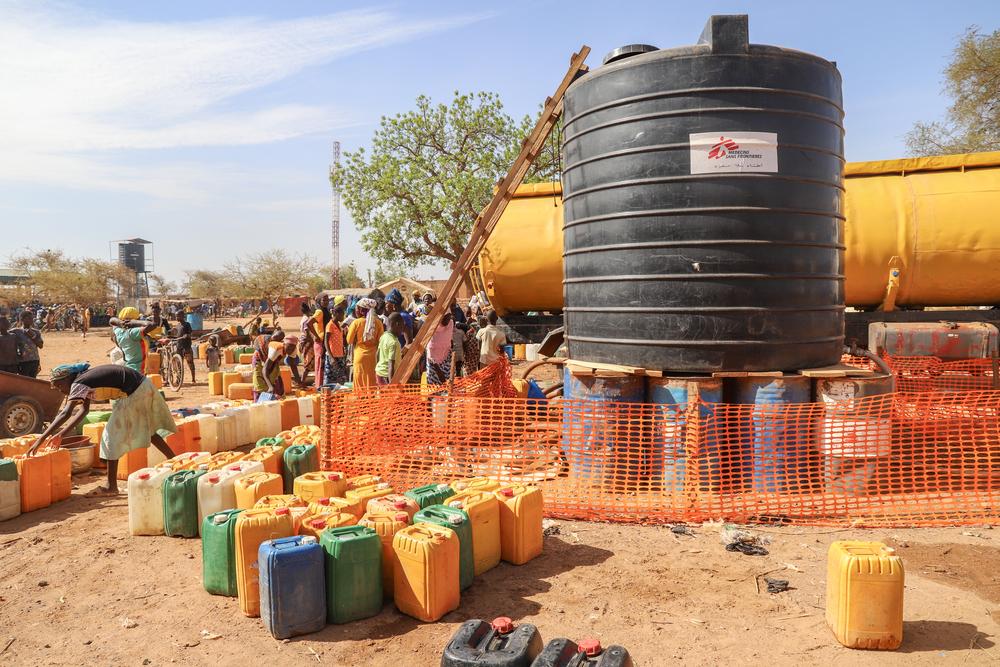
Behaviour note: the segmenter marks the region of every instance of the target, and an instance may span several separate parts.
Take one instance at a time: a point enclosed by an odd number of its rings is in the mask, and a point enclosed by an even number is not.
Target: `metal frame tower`
[[[330,168],[330,177],[332,189],[331,247],[332,253],[332,286],[335,290],[340,288],[340,215],[341,195],[339,187],[333,179],[334,175],[339,171],[340,163],[340,141],[334,141],[332,147],[332,158]]]

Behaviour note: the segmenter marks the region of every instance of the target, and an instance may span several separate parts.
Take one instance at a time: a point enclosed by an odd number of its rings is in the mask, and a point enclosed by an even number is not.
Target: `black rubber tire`
[[[13,396],[6,399],[0,406],[0,435],[6,438],[17,437],[33,433],[40,432],[44,419],[42,408],[38,402],[28,396]]]
[[[184,360],[179,354],[175,354],[170,357],[167,373],[167,380],[170,387],[175,391],[179,391],[183,384],[184,380]]]

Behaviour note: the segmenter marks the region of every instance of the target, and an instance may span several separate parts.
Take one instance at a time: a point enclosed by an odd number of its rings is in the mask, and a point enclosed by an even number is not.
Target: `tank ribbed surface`
[[[564,124],[564,273],[565,313],[570,355],[577,359],[680,371],[747,370],[791,370],[837,363],[843,343],[843,143],[841,78],[834,64],[812,55],[775,47],[749,44],[746,16],[712,16],[698,45],[641,54],[599,68],[576,81],[566,92]]]

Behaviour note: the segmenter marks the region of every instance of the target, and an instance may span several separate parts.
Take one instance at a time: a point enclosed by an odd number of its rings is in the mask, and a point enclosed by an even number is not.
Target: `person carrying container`
[[[134,307],[126,307],[120,310],[117,318],[111,318],[110,322],[114,340],[124,356],[124,365],[142,374],[145,370],[145,362],[150,348],[146,337],[161,326],[161,305],[157,302],[152,304],[152,321],[141,320],[139,310]]]
[[[112,402],[112,411],[101,438],[99,449],[99,457],[107,462],[107,484],[93,491],[93,495],[118,495],[117,476],[118,460],[133,449],[146,448],[152,443],[167,459],[175,455],[163,437],[175,432],[177,428],[165,400],[149,379],[129,366],[107,364],[90,368],[89,363],[62,364],[53,369],[50,376],[50,384],[68,397],[65,406],[30,448],[28,453],[33,453],[54,434],[58,441],[72,432],[88,413],[97,388],[117,389],[125,396]]]

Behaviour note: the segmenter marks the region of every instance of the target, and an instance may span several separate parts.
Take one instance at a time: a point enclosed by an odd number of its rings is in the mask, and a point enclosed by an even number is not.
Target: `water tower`
[[[133,301],[149,297],[148,275],[154,271],[153,260],[153,242],[139,238],[131,239],[111,241],[111,259],[129,270],[134,276],[134,280],[129,284],[119,286],[118,301],[124,300]]]

